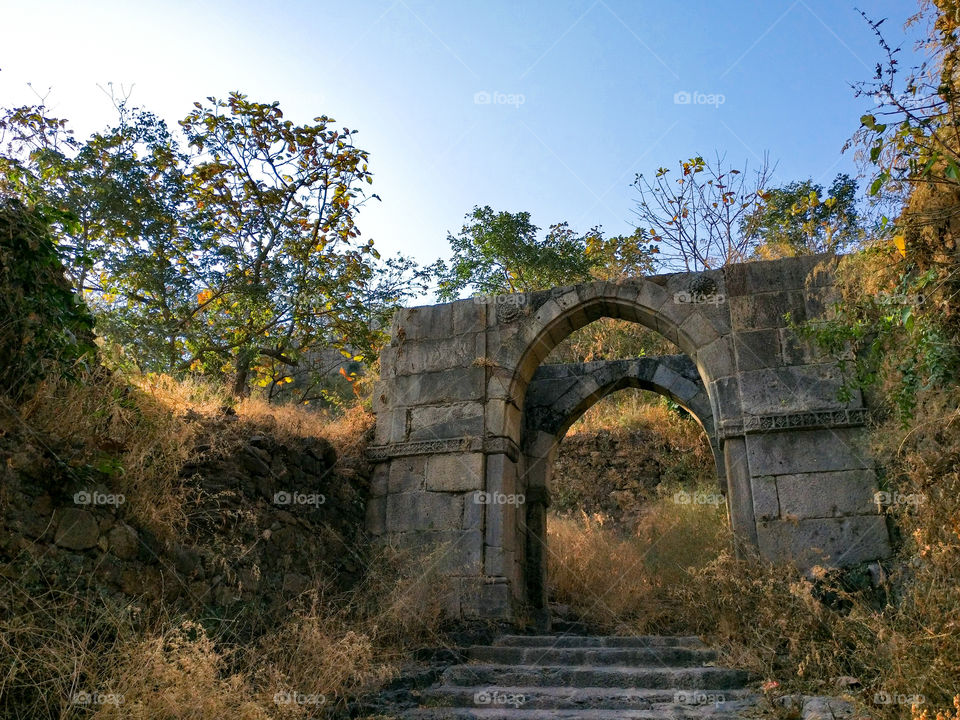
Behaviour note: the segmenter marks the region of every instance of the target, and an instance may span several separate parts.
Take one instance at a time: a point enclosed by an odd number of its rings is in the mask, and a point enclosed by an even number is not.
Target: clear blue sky
[[[580,232],[600,223],[608,233],[630,232],[634,194],[628,187],[636,172],[648,172],[696,153],[725,152],[729,161],[755,163],[766,150],[778,164],[776,182],[810,177],[826,185],[840,171],[855,173],[853,154],[840,151],[868,104],[855,98],[849,84],[870,78],[880,54],[872,32],[848,0],[745,1],[513,0],[353,0],[349,2],[241,2],[0,0],[6,30],[0,52],[0,105],[36,102],[28,82],[64,117],[83,135],[111,119],[111,104],[96,85],[133,86],[131,100],[174,122],[188,112],[194,100],[239,88],[258,101],[279,100],[288,117],[304,122],[324,112],[359,132],[358,144],[371,152],[374,186],[384,202],[368,204],[359,217],[360,230],[388,252],[400,250],[426,263],[447,253],[446,231],[457,231],[473,204],[528,211],[540,227],[565,219]],[[904,42],[903,21],[917,9],[911,1],[863,0],[858,4],[874,18],[889,17],[884,28],[893,44]],[[675,103],[680,92],[723,95],[723,103]]]

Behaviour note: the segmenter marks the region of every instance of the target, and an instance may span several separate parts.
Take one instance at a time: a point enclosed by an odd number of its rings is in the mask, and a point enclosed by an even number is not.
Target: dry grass
[[[568,434],[574,434],[621,428],[633,429],[652,428],[673,443],[692,449],[702,444],[703,431],[684,411],[673,409],[667,399],[651,392],[632,388],[617,392],[592,405],[569,429]]]
[[[558,601],[569,604],[588,622],[609,630],[637,632],[670,630],[681,621],[664,601],[664,589],[689,583],[692,573],[705,566],[730,547],[730,533],[724,505],[675,504],[672,498],[664,497],[650,504],[636,536],[626,536],[602,515],[550,516],[547,526],[548,542],[548,574],[553,592]]]
[[[224,424],[224,409],[232,407],[232,400],[222,388],[195,378],[177,379],[161,375],[126,377],[101,373],[70,382],[57,378],[43,381],[31,399],[9,414],[10,428],[30,439],[37,451],[46,451],[77,476],[89,475],[110,485],[110,490],[125,495],[127,512],[141,525],[164,537],[174,537],[184,529],[189,498],[178,472],[194,452],[195,446],[202,437],[212,453],[229,453],[252,434],[267,433],[281,442],[320,436],[332,442],[341,460],[356,460],[362,455],[374,416],[358,404],[337,416],[299,406],[271,404],[258,397],[243,399],[232,408],[238,421]]]
[[[216,633],[209,619],[164,616],[161,607],[147,626],[134,604],[110,608],[93,592],[63,591],[34,596],[16,579],[0,578],[0,660],[5,670],[0,677],[0,712],[17,719],[58,718],[134,718],[142,720],[237,718],[259,720],[317,717],[393,676],[410,649],[431,641],[444,644],[438,632],[445,590],[443,578],[422,568],[432,566],[431,557],[417,557],[387,549],[371,560],[363,582],[351,591],[331,597],[313,590],[301,609],[291,610],[288,619],[241,646]]]
[[[549,525],[550,575],[558,598],[573,605],[589,620],[606,627],[633,632],[675,632],[700,634],[725,649],[725,661],[780,683],[782,690],[835,694],[844,690],[835,679],[852,676],[857,682],[852,691],[872,718],[908,716],[908,705],[875,705],[876,692],[902,698],[921,696],[926,700],[912,715],[926,720],[954,718],[954,710],[945,710],[960,691],[960,417],[957,393],[928,393],[921,401],[910,429],[892,423],[876,429],[877,453],[888,470],[889,491],[922,499],[898,505],[891,510],[902,540],[896,558],[888,564],[890,575],[882,588],[872,590],[865,576],[819,569],[807,576],[790,567],[769,565],[756,558],[736,558],[727,550],[729,538],[721,528],[722,515],[713,515],[706,506],[673,507],[662,500],[652,506],[636,537],[626,537],[597,518],[552,518]]]

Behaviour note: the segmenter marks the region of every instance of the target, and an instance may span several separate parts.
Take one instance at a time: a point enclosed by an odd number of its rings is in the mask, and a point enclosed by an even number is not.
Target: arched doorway
[[[866,410],[861,395],[840,397],[846,378],[835,360],[817,353],[792,324],[819,317],[830,307],[834,280],[832,258],[820,256],[736,265],[721,270],[586,284],[537,292],[404,309],[394,315],[391,344],[381,352],[381,377],[373,396],[377,432],[367,454],[374,467],[367,507],[367,530],[382,540],[416,549],[437,543],[445,545],[443,572],[451,579],[450,614],[460,616],[513,617],[527,598],[526,532],[521,521],[531,509],[490,499],[525,497],[525,503],[543,502],[524,438],[525,402],[530,384],[553,348],[575,331],[601,318],[618,318],[643,325],[674,343],[696,368],[712,418],[717,452],[722,461],[732,528],[738,543],[753,545],[768,559],[811,564],[848,565],[887,556],[890,537],[874,500],[876,476],[866,443]]]
[[[716,435],[712,408],[696,367],[685,354],[569,364],[541,365],[527,386],[523,407],[521,471],[527,500],[518,521],[523,538],[526,599],[533,613],[543,623],[547,599],[546,558],[547,541],[546,520],[552,497],[551,479],[557,451],[569,428],[590,408],[605,397],[627,388],[648,390],[671,400],[686,410],[704,430],[714,456],[719,492],[727,496],[725,474]]]

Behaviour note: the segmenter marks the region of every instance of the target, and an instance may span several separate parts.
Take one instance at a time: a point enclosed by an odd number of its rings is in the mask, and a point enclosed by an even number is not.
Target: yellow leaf
[[[893,242],[898,251],[900,252],[901,256],[906,257],[905,246],[905,237],[902,235],[898,235],[894,237]]]

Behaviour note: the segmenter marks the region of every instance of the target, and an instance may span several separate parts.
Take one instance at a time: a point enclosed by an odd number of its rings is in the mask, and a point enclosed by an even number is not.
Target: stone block
[[[691,356],[694,360],[701,378],[705,381],[733,376],[737,373],[732,343],[728,335],[718,339],[706,346],[700,348]]]
[[[498,399],[487,401],[485,405],[485,434],[490,435],[510,437],[519,443],[520,439],[522,416],[520,411],[513,403]],[[530,390],[528,386],[527,406],[531,407],[540,404],[535,399],[537,392],[532,399],[530,394]]]
[[[781,367],[782,363],[779,332],[775,328],[751,331],[741,331],[733,334],[734,345],[738,368],[741,372],[761,369]]]
[[[636,303],[642,312],[644,312],[651,318],[655,317],[662,305],[672,299],[664,288],[649,280],[643,280],[636,296]]]
[[[760,520],[769,520],[778,518],[780,514],[780,504],[777,491],[777,483],[775,478],[771,476],[762,476],[753,478],[751,484],[755,519]]]
[[[425,478],[426,456],[394,457],[390,463],[388,478],[388,490],[390,494],[422,491],[425,486]]]
[[[392,384],[388,399],[395,405],[439,404],[452,402],[483,399],[486,380],[485,368],[478,365],[472,365],[467,367],[457,368],[436,372],[427,372],[413,375],[399,376]]]
[[[795,521],[775,520],[759,522],[757,530],[760,552],[765,559],[776,562],[793,562],[803,569],[822,564],[843,567],[888,557],[890,553],[889,536],[884,518],[877,515],[863,515],[838,518],[818,518]]]
[[[714,416],[717,421],[741,417],[741,406],[739,381],[735,376],[717,380],[712,383],[713,391],[718,413]]]
[[[460,496],[448,493],[422,492],[392,494],[387,497],[387,531],[393,533],[427,530],[442,530],[459,531],[462,525],[463,502]]]
[[[699,308],[693,312],[681,324],[679,330],[680,336],[685,339],[685,344],[698,349],[710,344],[719,338],[720,334]]]
[[[454,334],[476,333],[483,332],[486,327],[487,303],[476,298],[457,301],[452,304],[453,322],[453,330]]]
[[[788,327],[789,323],[785,317],[789,314],[792,322],[799,323],[805,320],[805,306],[803,292],[795,290],[760,293],[739,297],[731,297],[729,301],[733,331]]]
[[[786,367],[748,371],[740,373],[741,396],[744,414],[757,415],[825,410],[860,406],[860,398],[856,395],[849,400],[840,400],[840,392],[845,382],[838,367],[831,364]]]
[[[800,519],[875,514],[877,510],[875,495],[877,487],[876,475],[871,469],[818,473],[807,473],[777,476],[776,481],[780,499],[782,517]]]
[[[406,342],[410,341],[446,338],[453,334],[453,302],[405,309],[400,310],[401,318],[400,323],[405,330]]]
[[[465,492],[462,497],[463,505],[462,528],[465,530],[483,530],[484,526],[485,511],[486,505],[476,500],[478,500],[475,492]]]
[[[872,467],[868,446],[868,436],[863,428],[826,428],[820,429],[795,430],[747,435],[746,440],[750,471],[754,476],[767,475],[785,475],[802,473],[868,469]]]
[[[366,520],[365,524],[367,532],[373,535],[383,535],[387,530],[386,514],[387,512],[387,500],[383,497],[369,499],[366,508]]]
[[[380,445],[402,442],[407,438],[407,430],[408,412],[406,408],[399,408],[379,413],[377,417],[375,432],[374,443]]]
[[[676,398],[681,402],[685,402],[696,395],[701,390],[701,386],[680,375],[673,370],[664,365],[660,365],[654,375],[652,382],[654,386],[661,388],[669,395]]]
[[[788,365],[803,365],[825,363],[833,363],[836,359],[821,350],[813,340],[807,340],[799,336],[797,332],[790,328],[783,328],[778,331],[780,335],[780,344],[784,362]],[[852,353],[846,352],[841,355],[841,359],[852,360]]]
[[[484,557],[484,574],[491,576],[507,576],[511,574],[515,560],[514,553],[499,547],[488,547],[485,548]]]
[[[426,488],[433,491],[448,492],[458,492],[482,490],[484,485],[483,461],[484,457],[482,453],[452,453],[450,454],[432,455],[427,458],[426,467]]]
[[[410,412],[410,440],[423,440],[481,435],[483,431],[483,404],[479,402],[466,402],[443,405],[414,407]]]
[[[371,497],[382,497],[388,493],[388,482],[390,466],[390,461],[380,463],[375,466],[371,475],[370,490]]]
[[[808,319],[833,319],[836,315],[836,304],[841,301],[841,295],[834,286],[808,288],[803,292],[805,313]]]
[[[513,617],[513,604],[510,587],[505,578],[490,578],[480,582],[464,584],[464,591],[461,600],[462,615],[467,618],[478,617],[494,619],[509,619]]]
[[[470,366],[478,357],[477,350],[477,337],[483,334],[466,334],[457,336],[448,336],[442,339],[414,340],[407,339],[398,349],[395,367],[397,375],[407,375],[466,367]]]

